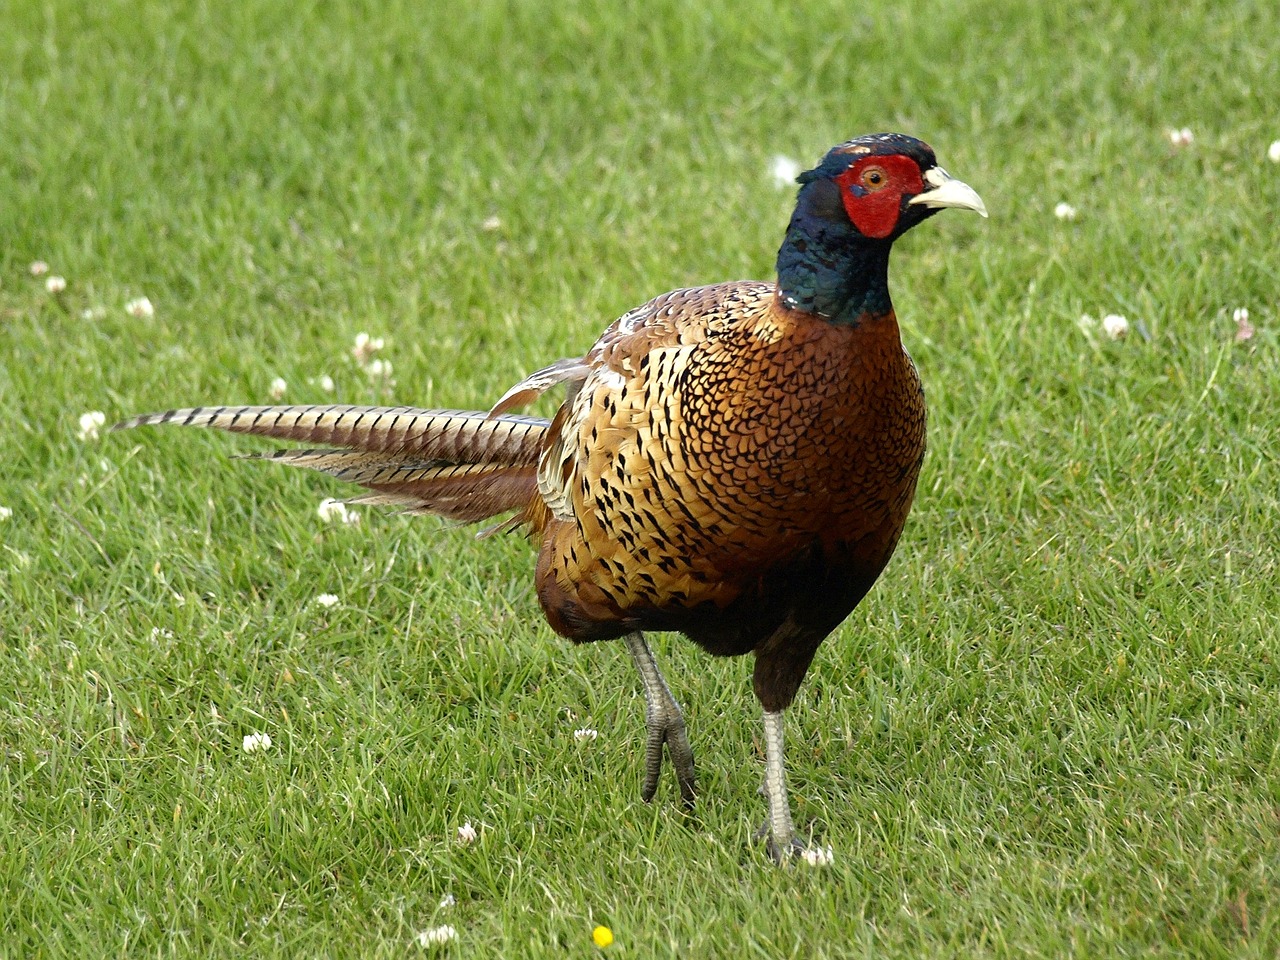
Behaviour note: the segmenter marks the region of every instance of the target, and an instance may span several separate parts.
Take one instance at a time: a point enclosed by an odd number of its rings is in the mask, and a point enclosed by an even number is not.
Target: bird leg
[[[783,712],[765,710],[763,714],[766,751],[766,761],[764,789],[768,805],[768,820],[761,833],[767,836],[767,847],[774,860],[780,863],[789,855],[802,852],[805,846],[796,836],[790,809],[785,775],[783,735]]]
[[[623,637],[627,648],[641,676],[646,704],[646,742],[645,775],[641,796],[645,802],[651,801],[655,795],[662,764],[662,750],[665,743],[677,776],[681,796],[686,804],[692,805],[695,799],[693,754],[686,733],[685,723],[680,707],[672,695],[659,669],[653,653],[641,632],[635,631]]]

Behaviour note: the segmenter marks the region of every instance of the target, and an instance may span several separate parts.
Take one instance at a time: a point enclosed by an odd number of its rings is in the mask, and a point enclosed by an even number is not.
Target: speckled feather
[[[856,327],[838,326],[781,304],[774,284],[742,282],[669,292],[615,321],[575,370],[585,370],[548,436],[537,476],[542,498],[549,508],[538,567],[538,593],[554,629],[576,639],[602,639],[635,629],[680,629],[714,653],[736,654],[758,649],[786,624],[816,645],[853,607],[886,563],[908,513],[924,448],[924,404],[919,379],[901,344],[892,312]]]

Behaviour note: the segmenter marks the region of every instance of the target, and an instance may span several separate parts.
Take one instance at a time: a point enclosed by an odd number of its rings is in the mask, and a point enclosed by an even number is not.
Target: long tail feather
[[[510,510],[527,511],[537,495],[536,468],[549,420],[514,415],[493,416],[477,411],[427,410],[405,407],[304,406],[192,408],[138,416],[115,425],[113,429],[174,423],[304,442],[332,444],[345,449],[293,449],[249,456],[317,470],[375,491],[356,499],[360,502],[391,504],[413,513],[433,513],[464,521],[477,521]]]

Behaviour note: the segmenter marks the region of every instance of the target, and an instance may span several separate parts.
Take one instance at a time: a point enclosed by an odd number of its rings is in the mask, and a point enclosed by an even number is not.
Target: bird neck
[[[813,181],[800,189],[796,208],[777,258],[778,285],[782,301],[789,307],[813,313],[835,324],[856,326],[868,319],[888,314],[892,309],[888,285],[888,264],[891,241],[866,238],[856,231],[839,205],[838,188],[829,181]]]

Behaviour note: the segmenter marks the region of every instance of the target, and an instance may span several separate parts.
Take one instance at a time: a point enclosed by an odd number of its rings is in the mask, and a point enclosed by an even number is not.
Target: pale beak
[[[975,190],[963,181],[953,178],[943,168],[934,166],[924,174],[925,183],[929,186],[926,191],[910,199],[909,204],[920,204],[932,208],[957,208],[971,210],[986,218],[988,214],[984,202]]]

